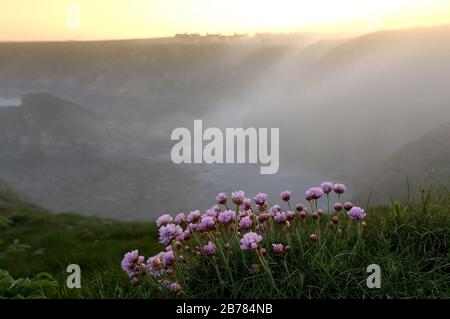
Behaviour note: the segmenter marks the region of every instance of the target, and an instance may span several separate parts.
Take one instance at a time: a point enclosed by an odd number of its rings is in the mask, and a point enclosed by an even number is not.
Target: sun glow
[[[0,4],[0,41],[21,40],[83,40],[152,37],[170,36],[176,33],[186,32],[213,33],[235,33],[313,31],[340,32],[366,32],[375,29],[391,29],[427,25],[450,24],[450,1],[444,0],[286,0],[43,0],[2,0]]]

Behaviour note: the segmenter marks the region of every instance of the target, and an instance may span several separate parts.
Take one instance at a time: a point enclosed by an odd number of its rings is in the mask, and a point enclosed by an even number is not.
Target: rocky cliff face
[[[400,200],[407,200],[409,195],[410,200],[418,200],[422,190],[428,190],[431,186],[435,193],[439,193],[443,192],[447,194],[450,187],[450,122],[439,126],[400,148],[396,153],[392,156],[377,170],[375,174],[369,175],[359,188],[361,191],[357,196],[356,200],[365,202],[368,198],[371,191],[373,191],[371,201],[372,205],[387,203],[393,198]]]
[[[111,134],[110,126],[96,113],[84,107],[47,93],[24,94],[21,106],[0,108],[0,175],[17,190],[25,194],[38,204],[55,211],[70,211],[126,219],[145,219],[160,214],[162,209],[176,212],[187,207],[195,208],[202,199],[211,199],[217,190],[198,178],[201,171],[189,171],[176,166],[167,159],[163,160],[147,157],[144,150],[140,153],[130,149],[124,133]],[[204,189],[210,190],[205,194]]]
[[[64,148],[105,148],[113,146],[111,136],[105,122],[100,115],[81,106],[47,93],[30,93],[22,96],[22,105],[18,106],[0,108],[0,147],[4,150],[3,155],[7,152],[12,153],[41,152],[46,153],[60,150]]]

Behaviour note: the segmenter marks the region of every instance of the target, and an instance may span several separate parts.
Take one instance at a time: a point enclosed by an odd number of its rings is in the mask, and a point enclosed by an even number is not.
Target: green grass
[[[339,224],[340,233],[335,225],[330,225],[330,217],[323,215],[318,223],[310,218],[304,226],[300,221],[294,221],[285,233],[280,225],[274,225],[274,231],[265,232],[263,246],[269,249],[271,243],[289,244],[291,249],[285,257],[281,257],[271,252],[266,260],[270,273],[262,266],[259,273],[249,273],[250,264],[263,265],[258,258],[256,251],[239,252],[237,240],[235,241],[232,255],[211,257],[191,258],[186,265],[178,268],[171,279],[182,284],[183,290],[179,297],[216,298],[238,298],[450,298],[450,209],[448,196],[433,199],[429,193],[423,197],[422,203],[403,205],[396,203],[391,207],[371,209],[366,217],[367,227],[363,228],[358,223],[349,222],[342,218]],[[367,276],[366,269],[369,264],[378,264],[381,268],[381,289],[369,289],[366,284]],[[311,233],[320,234],[320,242],[314,242],[308,239]],[[209,240],[197,235],[197,246]],[[189,256],[189,252],[181,250],[176,253]]]
[[[136,296],[136,290],[130,287],[128,279],[120,268],[120,263],[124,253],[132,247],[136,247],[146,255],[154,254],[158,248],[155,239],[155,228],[149,223],[128,223],[71,214],[52,214],[47,212],[35,210],[35,211],[0,212],[0,219],[9,220],[9,224],[0,222],[0,269],[7,270],[14,278],[23,277],[32,277],[41,272],[47,272],[53,275],[60,284],[57,296],[52,297],[73,298],[98,298],[131,297]],[[68,274],[65,268],[70,264],[78,264],[81,268],[81,289],[67,289],[65,284]]]
[[[13,190],[7,183],[0,179],[0,213],[3,212],[3,213],[16,211],[20,210],[25,211],[43,211],[43,209],[37,206],[21,194]]]
[[[310,218],[305,226],[293,223],[287,235],[283,233],[281,227],[265,238],[263,244],[269,249],[271,242],[289,244],[291,248],[285,259],[272,253],[266,258],[273,282],[262,266],[260,273],[250,273],[248,269],[252,263],[261,265],[254,250],[241,253],[237,248],[230,256],[190,258],[187,264],[178,268],[174,279],[182,284],[183,292],[175,297],[221,298],[363,298],[367,297],[396,298],[450,298],[450,197],[433,198],[427,193],[419,203],[406,205],[395,204],[391,207],[369,209],[366,219],[367,225],[359,238],[356,224],[340,223],[341,232],[334,226],[329,224],[329,218],[325,215],[320,218],[320,242],[309,241],[309,234],[317,231],[318,225]],[[120,267],[120,262],[125,252],[135,249],[148,258],[164,248],[157,241],[157,233],[153,223],[121,222],[72,214],[52,214],[35,207],[4,208],[0,207],[0,269],[6,270],[15,278],[32,277],[41,272],[47,272],[53,275],[60,284],[56,295],[49,297],[68,298],[129,298],[174,297],[167,291],[157,289],[151,279],[144,279],[138,287],[133,287]],[[374,263],[380,265],[382,273],[382,289],[368,289],[366,285],[366,266]],[[65,271],[68,264],[80,264],[82,275],[81,289],[69,289],[64,286],[68,275]],[[199,237],[196,239],[205,242],[206,238]],[[292,230],[299,229],[298,234]]]

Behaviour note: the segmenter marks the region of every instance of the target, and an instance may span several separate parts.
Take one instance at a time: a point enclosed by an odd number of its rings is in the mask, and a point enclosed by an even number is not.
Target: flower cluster
[[[232,192],[230,198],[232,203],[228,203],[228,195],[220,192],[216,197],[216,204],[203,213],[199,210],[192,211],[187,215],[181,213],[173,217],[169,214],[165,214],[156,219],[156,224],[159,228],[159,242],[166,246],[164,250],[146,260],[135,250],[125,254],[121,266],[133,283],[137,284],[141,275],[150,275],[161,289],[165,289],[176,294],[183,292],[177,273],[184,263],[190,269],[203,265],[207,259],[214,263],[220,258],[225,258],[224,263],[228,262],[227,258],[237,250],[258,258],[260,264],[252,264],[250,268],[253,274],[268,268],[264,260],[271,256],[287,258],[294,248],[289,240],[289,232],[294,232],[298,235],[300,230],[305,231],[304,242],[299,244],[311,245],[322,240],[318,222],[323,218],[328,218],[330,227],[338,227],[344,218],[349,223],[362,223],[366,215],[365,210],[349,202],[333,204],[334,212],[330,213],[330,195],[334,192],[339,200],[346,190],[344,184],[334,184],[330,182],[324,182],[318,187],[311,187],[304,194],[310,208],[299,202],[291,209],[292,192],[286,190],[280,193],[281,205],[275,204],[269,207],[267,194],[259,193],[249,199],[243,191]],[[319,208],[318,200],[326,194],[329,215]],[[308,229],[305,225],[312,225]]]
[[[159,230],[159,239],[161,243],[166,245],[171,244],[172,240],[180,238],[183,234],[183,229],[178,225],[173,224],[169,224],[165,226],[161,226]]]
[[[132,280],[133,282],[137,277],[137,276],[145,270],[145,268],[144,257],[139,255],[139,254],[138,250],[133,250],[133,251],[126,253],[121,263],[122,268]]]
[[[255,249],[257,248],[259,243],[263,240],[263,237],[254,232],[249,232],[244,235],[240,242],[240,248],[243,250],[250,250]]]
[[[347,212],[349,218],[352,220],[363,220],[366,214],[364,210],[365,209],[363,209],[359,207],[351,207],[353,208],[349,209],[348,214]]]

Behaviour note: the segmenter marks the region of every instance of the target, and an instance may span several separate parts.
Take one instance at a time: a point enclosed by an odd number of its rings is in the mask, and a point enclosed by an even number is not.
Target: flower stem
[[[268,265],[266,261],[260,253],[259,250],[256,250],[259,260],[269,277],[273,288],[274,288],[281,296],[282,294],[276,286],[274,279]]]

